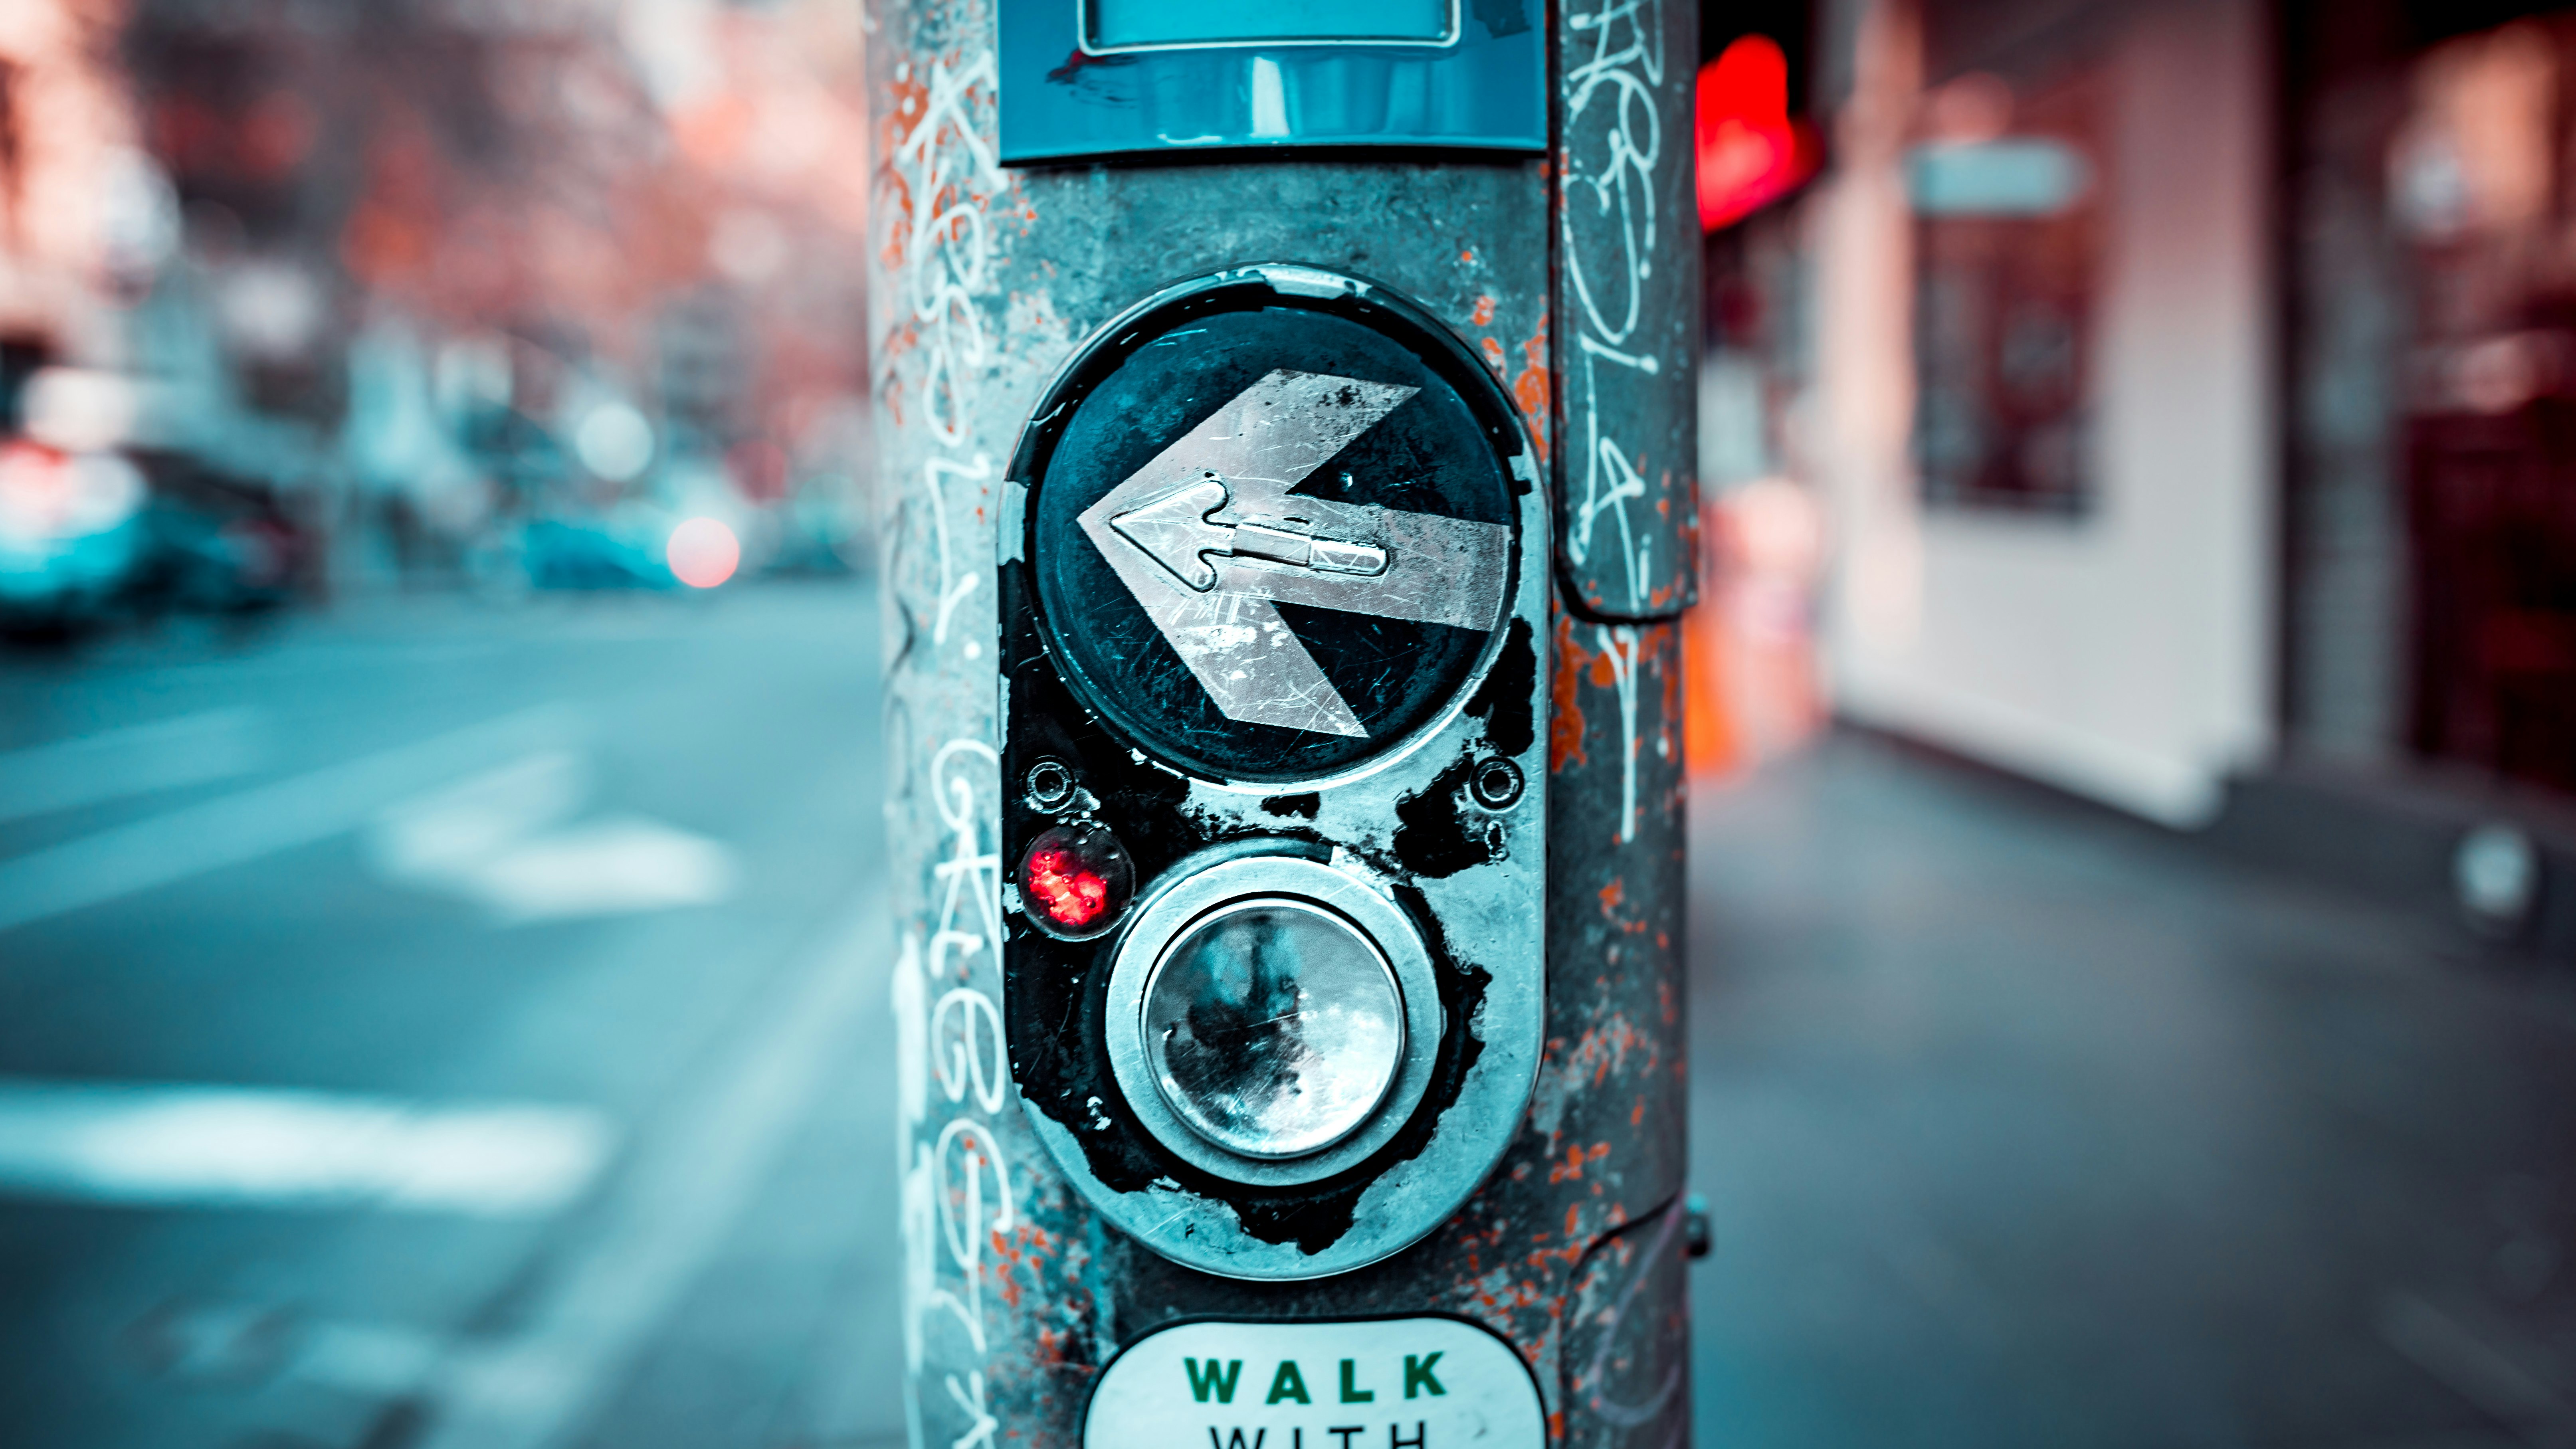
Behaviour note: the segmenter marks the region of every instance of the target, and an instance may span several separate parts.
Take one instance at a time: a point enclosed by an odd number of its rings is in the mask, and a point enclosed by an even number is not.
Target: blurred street
[[[561,599],[505,611],[445,598],[294,620],[244,641],[163,633],[79,653],[10,655],[0,676],[0,1440],[15,1445],[856,1444],[900,1438],[886,948],[870,885],[882,838],[873,591],[841,583],[722,594]]]
[[[879,843],[877,619],[865,587],[778,584],[710,596],[555,600],[508,612],[447,598],[297,620],[250,639],[163,634],[8,662],[0,773],[0,1390],[11,1446],[880,1445],[902,1437],[888,939],[870,904]],[[2563,972],[2484,956],[2366,901],[2266,880],[2158,829],[1858,735],[1840,735],[1749,780],[1705,786],[1694,801],[1692,1180],[1711,1202],[1716,1252],[1694,1268],[1699,1443],[1713,1445],[2490,1445],[2560,1442],[2575,1422],[2576,1306],[2563,1267],[2576,1084],[2576,992]]]
[[[1706,1449],[2576,1449],[2576,7],[2393,0],[1885,0],[1205,7],[948,0],[607,0],[585,5],[19,0],[0,5],[0,1449],[1069,1449],[1101,1375],[1170,1321],[1286,1302],[1317,1323],[1229,1323],[1283,1370],[1259,1408],[1314,1407],[1287,1346],[1432,1302],[1495,1329],[1552,1398],[1551,1449],[1678,1444],[1678,1283],[1684,1190],[1704,1200],[1713,1251],[1689,1263],[1691,1438]],[[1129,957],[1133,879],[1276,829],[1403,869],[1362,996],[1230,1013],[1249,1044],[1365,1018],[1340,1137],[1214,1135],[1129,1049],[1164,942],[1307,899],[1230,894]],[[1251,418],[1192,391],[1276,342],[1244,375],[1416,394],[1416,361],[1481,397],[1445,443],[1346,433],[1281,480]],[[1451,1245],[1363,1264],[1353,1225],[1419,1244],[1518,1120],[1550,1136],[1546,1194],[1514,1205]],[[1264,784],[1237,819],[1155,777],[1150,719],[1180,702]],[[1241,1198],[1215,1229],[1314,1289],[1229,1298],[1183,1160]],[[1246,1047],[1216,1096],[1311,1108],[1336,1073]],[[1548,992],[1452,943],[1520,921],[1545,891]],[[1062,490],[1126,488],[1169,460],[1175,490],[1095,509]],[[1286,765],[1318,741],[1422,775]],[[1484,512],[1424,499],[1493,464]],[[1098,679],[1039,648],[1102,640]],[[1689,901],[1672,901],[1685,777]]]

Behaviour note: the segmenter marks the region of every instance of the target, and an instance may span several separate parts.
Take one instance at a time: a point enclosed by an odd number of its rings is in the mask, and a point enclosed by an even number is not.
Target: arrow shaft
[[[1258,558],[1316,571],[1348,575],[1373,576],[1384,573],[1389,563],[1385,551],[1374,546],[1324,538],[1252,524],[1235,525],[1227,549],[1234,556]]]

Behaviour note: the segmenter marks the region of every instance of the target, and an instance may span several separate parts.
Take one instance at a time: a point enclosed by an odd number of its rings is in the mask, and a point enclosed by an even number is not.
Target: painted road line
[[[2530,1349],[2511,1354],[2421,1297],[2401,1291],[2384,1293],[2374,1323],[2383,1342],[2481,1411],[2511,1427],[2529,1444],[2554,1445],[2576,1442],[2576,1407],[2548,1377],[2548,1354]]]
[[[272,739],[265,716],[250,708],[232,708],[187,715],[140,726],[61,740],[0,754],[0,822],[60,812],[119,799],[237,777],[263,768],[272,759]]]
[[[367,825],[364,836],[370,862],[380,877],[394,884],[464,898],[504,924],[719,904],[732,896],[741,875],[732,851],[717,841],[634,814],[572,822],[593,793],[593,772],[581,752],[543,751],[465,781],[387,808]]]
[[[556,1286],[507,1339],[469,1346],[442,1369],[432,1393],[433,1422],[419,1449],[553,1449],[580,1433],[733,1231],[851,1043],[861,1015],[884,1000],[890,948],[886,915],[873,897],[822,935],[819,949],[775,982],[731,1040],[700,1090],[689,1092],[669,1128],[641,1141],[597,1230],[587,1233],[545,1280]]]
[[[0,931],[100,904],[288,849],[316,843],[355,828],[393,802],[490,765],[494,758],[562,742],[583,732],[583,716],[566,706],[541,706],[401,748],[255,788],[77,839],[0,863]]]
[[[585,1191],[613,1149],[617,1134],[604,1116],[588,1109],[537,1104],[432,1104],[311,1092],[218,1086],[69,1083],[0,1080],[0,1194],[127,1206],[301,1209],[372,1208],[517,1218],[556,1212]]]

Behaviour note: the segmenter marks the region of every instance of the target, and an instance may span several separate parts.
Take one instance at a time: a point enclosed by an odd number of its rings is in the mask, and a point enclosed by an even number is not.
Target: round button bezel
[[[1540,496],[1539,472],[1515,403],[1452,329],[1418,306],[1361,279],[1301,266],[1259,265],[1199,278],[1159,292],[1096,333],[1051,384],[1022,436],[1008,475],[1022,490],[1004,512],[1003,558],[1024,570],[1039,644],[1056,675],[1084,709],[1132,747],[1196,779],[1234,789],[1327,788],[1383,771],[1436,739],[1486,680],[1503,647],[1527,574],[1545,578],[1546,549],[1533,550],[1529,499]],[[1347,736],[1229,720],[1197,688],[1100,669],[1108,661],[1181,664],[1166,641],[1135,637],[1132,648],[1098,650],[1106,619],[1147,616],[1125,586],[1063,577],[1051,559],[1085,575],[1101,557],[1078,525],[1080,509],[1097,498],[1065,470],[1066,448],[1081,458],[1086,410],[1139,355],[1177,338],[1205,333],[1212,319],[1304,317],[1356,346],[1387,349],[1375,371],[1356,358],[1333,361],[1310,346],[1257,348],[1283,367],[1399,383],[1419,391],[1343,451],[1391,446],[1414,425],[1402,415],[1430,411],[1444,416],[1442,458],[1463,459],[1433,497],[1391,501],[1377,485],[1435,486],[1421,469],[1381,468],[1360,503],[1502,526],[1509,536],[1504,612],[1459,669],[1425,670],[1421,651],[1374,672],[1390,680],[1435,674],[1445,681],[1445,701],[1430,708],[1407,704],[1388,713],[1357,703],[1369,733]],[[1331,676],[1329,654],[1387,634],[1443,628],[1333,608],[1307,610],[1308,624],[1289,627]],[[1167,708],[1149,703],[1168,695],[1208,709],[1204,719],[1164,719]],[[1206,742],[1259,739],[1256,761]],[[1339,453],[1318,474],[1342,472]],[[1481,518],[1480,502],[1499,506]]]
[[[1391,1140],[1419,1106],[1430,1084],[1445,1024],[1428,951],[1416,926],[1394,902],[1351,875],[1319,861],[1288,855],[1251,855],[1220,861],[1167,884],[1132,914],[1130,926],[1119,941],[1107,986],[1106,1047],[1116,1084],[1138,1120],[1160,1145],[1192,1165],[1227,1180],[1258,1187],[1296,1186],[1329,1178],[1360,1164]],[[1393,976],[1402,1002],[1405,1038],[1398,1069],[1372,1115],[1345,1136],[1322,1149],[1295,1157],[1259,1158],[1231,1151],[1201,1134],[1167,1103],[1147,1043],[1146,1007],[1150,985],[1174,945],[1209,917],[1251,901],[1282,898],[1339,918],[1375,947]]]
[[[1167,1106],[1204,1137],[1232,1153],[1263,1160],[1287,1160],[1324,1151],[1362,1129],[1384,1103],[1401,1070],[1406,1026],[1403,1015],[1403,991],[1382,951],[1367,933],[1338,913],[1301,897],[1267,895],[1236,899],[1202,914],[1174,938],[1149,974],[1143,993],[1144,1048]],[[1343,932],[1376,968],[1375,974],[1360,972],[1369,986],[1383,988],[1383,1004],[1393,1007],[1391,1050],[1374,1064],[1377,1081],[1365,1091],[1366,1101],[1336,1129],[1312,1144],[1265,1149],[1228,1136],[1249,1136],[1212,1119],[1176,1079],[1167,1047],[1171,1026],[1156,1031],[1156,999],[1200,934],[1232,918],[1256,912],[1304,917]]]

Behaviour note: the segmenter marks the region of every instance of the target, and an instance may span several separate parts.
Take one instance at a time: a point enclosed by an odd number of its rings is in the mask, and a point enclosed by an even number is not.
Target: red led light
[[[1031,897],[1059,924],[1073,929],[1089,926],[1107,907],[1108,884],[1100,875],[1083,868],[1071,851],[1049,850],[1032,854],[1028,878]]]
[[[1042,929],[1061,936],[1089,936],[1109,928],[1132,896],[1132,866],[1113,835],[1096,825],[1076,824],[1055,826],[1037,837],[1024,855],[1018,876],[1023,903]]]

